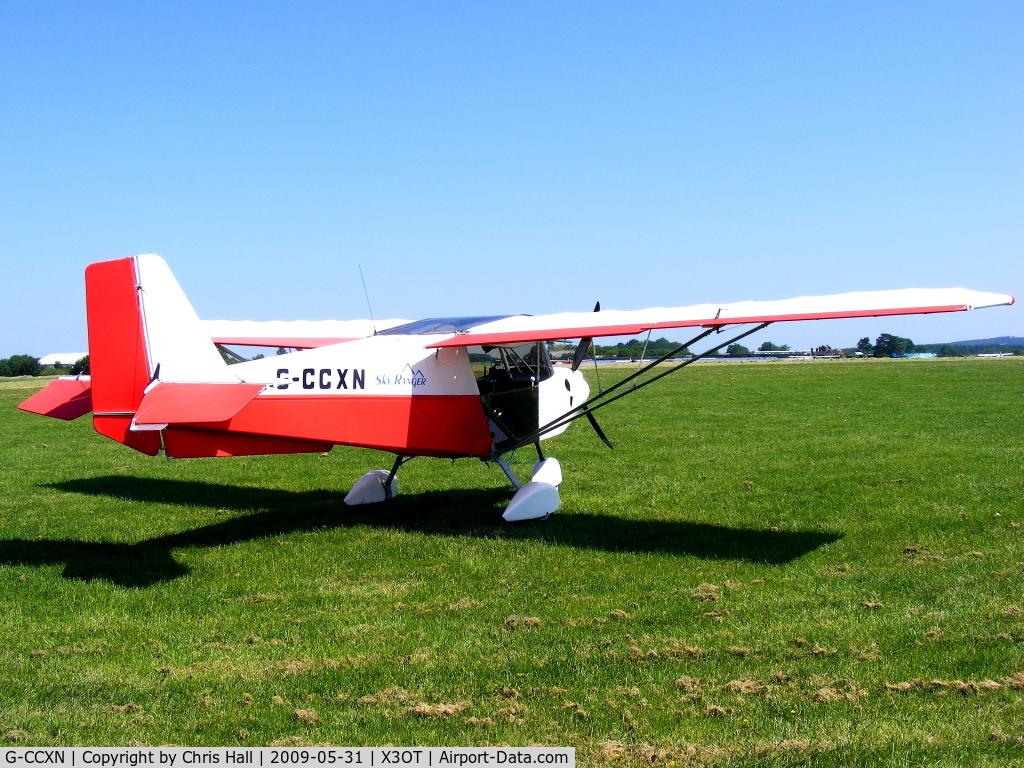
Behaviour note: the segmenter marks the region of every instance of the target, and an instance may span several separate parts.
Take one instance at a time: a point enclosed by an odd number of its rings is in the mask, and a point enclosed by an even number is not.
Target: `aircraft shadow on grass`
[[[612,552],[655,553],[779,565],[795,559],[841,538],[841,534],[821,531],[777,531],[681,521],[635,520],[595,514],[556,515],[545,522],[509,524],[499,519],[510,493],[504,489],[477,489],[436,491],[400,496],[390,503],[352,507],[342,504],[343,493],[332,491],[299,492],[200,482],[111,476],[42,485],[60,491],[145,502],[211,507],[250,514],[187,530],[155,537],[130,544],[73,540],[0,539],[0,564],[38,566],[65,564],[64,578],[83,581],[104,580],[123,587],[142,588],[188,575],[190,569],[173,558],[174,550],[201,547],[216,547],[297,533],[356,526],[409,531],[433,535],[536,540],[541,543]]]

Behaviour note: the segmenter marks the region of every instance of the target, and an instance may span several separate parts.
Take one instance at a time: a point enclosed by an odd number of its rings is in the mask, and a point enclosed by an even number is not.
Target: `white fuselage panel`
[[[230,366],[229,371],[243,381],[272,385],[263,395],[360,395],[364,396],[479,395],[467,351],[461,348],[428,350],[424,347],[436,338],[432,336],[379,335],[333,345],[255,360]]]

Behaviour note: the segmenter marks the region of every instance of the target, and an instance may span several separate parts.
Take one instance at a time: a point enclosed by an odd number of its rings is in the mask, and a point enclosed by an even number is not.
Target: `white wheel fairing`
[[[387,500],[388,495],[385,491],[385,484],[389,475],[389,471],[377,469],[364,474],[356,483],[344,499],[345,504],[351,506],[366,504],[379,503]],[[392,479],[389,490],[392,498],[398,495],[398,488],[397,479]]]
[[[544,482],[557,487],[562,483],[562,474],[558,460],[553,457],[548,457],[535,463],[532,473],[531,480],[535,482]]]
[[[509,522],[544,518],[549,516],[560,507],[560,498],[558,489],[549,483],[541,482],[531,482],[522,486],[516,493],[501,518]]]

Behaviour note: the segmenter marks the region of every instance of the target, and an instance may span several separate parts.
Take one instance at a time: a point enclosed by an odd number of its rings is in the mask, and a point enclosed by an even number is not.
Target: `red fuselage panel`
[[[490,452],[492,439],[479,396],[460,395],[374,396],[367,395],[339,396],[262,395],[251,401],[223,427],[231,432],[242,432],[319,441],[384,450],[398,454],[452,457],[468,456],[487,457]]]
[[[333,446],[330,442],[325,442],[226,432],[193,430],[170,427],[163,432],[166,455],[172,458],[190,458],[321,452],[329,451]]]

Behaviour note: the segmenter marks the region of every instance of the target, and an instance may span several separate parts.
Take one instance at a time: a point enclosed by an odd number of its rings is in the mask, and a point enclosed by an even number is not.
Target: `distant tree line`
[[[67,367],[62,366],[50,368],[45,368],[39,364],[39,358],[28,355],[14,355],[8,358],[0,359],[0,377],[37,376],[44,374],[73,375],[89,374],[89,360],[88,355],[84,357]]]
[[[769,341],[765,341],[759,346],[757,351],[762,352],[770,352],[787,353],[791,351],[790,345],[786,344],[779,345]],[[726,349],[726,354],[736,356],[746,356],[752,354],[749,348],[739,343],[732,343]]]
[[[682,343],[662,337],[648,342],[646,348],[643,340],[634,338],[614,345],[594,345],[594,352],[599,358],[612,359],[637,359],[642,356],[647,359],[660,357],[676,349]],[[734,343],[727,347],[724,354],[739,356],[746,356],[751,354],[750,350],[742,344]],[[758,351],[789,352],[791,348],[786,344],[778,345],[766,340],[760,346]],[[553,344],[550,348],[554,351],[567,351],[575,348],[571,345],[563,344]],[[687,346],[676,353],[679,357],[692,354]]]
[[[6,377],[25,376],[38,376],[43,370],[39,363],[39,359],[28,355],[13,355],[12,357],[0,359],[0,376]]]
[[[1024,355],[1024,348],[1018,345],[998,344],[924,344],[916,346],[916,351],[925,352],[933,352],[942,357],[956,357],[968,355],[1001,353],[1005,354]]]
[[[855,347],[835,351],[826,346],[818,349],[851,357],[858,352],[867,357],[885,357],[931,351],[941,357],[957,357],[970,354],[989,353],[1011,353],[1024,356],[1024,350],[1016,345],[1000,344],[916,344],[912,339],[882,332],[873,342],[869,337],[860,338]],[[659,357],[678,347],[680,343],[663,337],[649,342],[645,348],[643,339],[633,339],[613,345],[594,345],[594,352],[598,358],[613,359],[638,359],[642,356],[647,359]],[[757,347],[757,352],[772,352],[784,356],[793,351],[788,344],[778,344],[765,340]],[[749,348],[739,343],[732,343],[722,352],[711,354],[724,354],[732,356],[747,356],[752,354]],[[551,344],[550,350],[565,352],[575,349],[572,344]],[[692,354],[687,347],[677,353],[681,357]]]
[[[631,339],[627,342],[614,345],[594,345],[594,353],[601,358],[630,359],[637,359],[642,355],[647,358],[660,357],[680,346],[680,342],[671,341],[663,337],[649,342],[645,345],[641,339]],[[689,348],[685,348],[676,353],[680,356],[690,355]]]
[[[1005,344],[915,344],[911,339],[889,334],[880,334],[872,345],[869,336],[858,340],[855,350],[865,356],[882,357],[891,357],[895,355],[918,353],[934,353],[941,357],[957,357],[974,354],[1007,353],[1024,356],[1024,349]]]

